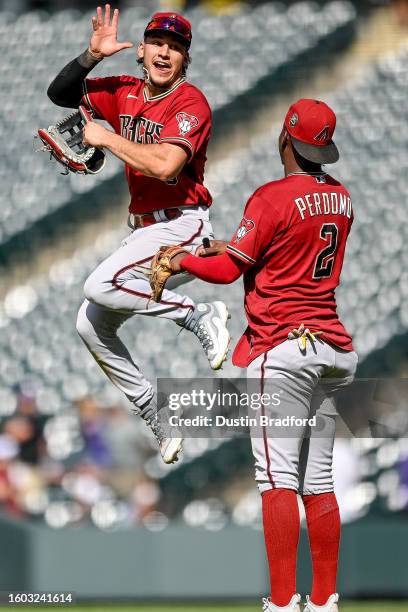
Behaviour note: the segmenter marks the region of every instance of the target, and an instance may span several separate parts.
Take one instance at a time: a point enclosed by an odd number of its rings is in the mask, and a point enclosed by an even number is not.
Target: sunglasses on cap
[[[145,30],[145,35],[152,31],[158,31],[169,32],[174,34],[181,38],[186,47],[189,48],[192,38],[191,29],[188,23],[181,19],[178,15],[174,14],[174,15],[153,16],[152,20],[148,24]]]

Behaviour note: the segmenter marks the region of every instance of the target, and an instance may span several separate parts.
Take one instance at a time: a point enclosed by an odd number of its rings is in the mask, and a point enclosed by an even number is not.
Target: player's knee
[[[78,312],[76,324],[76,330],[79,335],[85,342],[89,341],[91,334],[94,334],[93,326],[92,326],[91,322],[87,316],[86,311],[86,303],[83,303]]]
[[[87,300],[91,302],[96,304],[103,305],[103,298],[102,283],[98,281],[98,280],[95,276],[91,274],[85,282],[84,287],[84,294]]]

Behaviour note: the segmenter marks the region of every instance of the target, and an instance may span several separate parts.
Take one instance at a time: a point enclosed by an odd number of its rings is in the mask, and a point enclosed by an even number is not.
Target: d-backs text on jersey
[[[155,122],[142,116],[120,115],[121,135],[123,137],[139,144],[155,144],[159,142],[160,138],[160,134],[164,124],[162,124]]]

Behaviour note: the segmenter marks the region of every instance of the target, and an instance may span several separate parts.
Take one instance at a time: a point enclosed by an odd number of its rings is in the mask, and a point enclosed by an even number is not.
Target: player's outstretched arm
[[[119,9],[115,9],[111,18],[111,5],[106,3],[104,12],[101,6],[97,6],[96,15],[92,17],[92,27],[93,31],[89,45],[89,51],[94,58],[98,60],[108,57],[124,49],[133,47],[133,43],[129,41],[119,42],[118,38]]]
[[[185,256],[181,255],[177,255],[171,262],[172,270],[177,271],[177,266],[182,270],[186,271],[200,279],[210,283],[219,284],[229,284],[235,282],[251,265],[233,256],[227,252],[221,254],[206,258],[189,255]]]
[[[170,277],[183,271],[187,271],[198,278],[209,283],[218,284],[230,284],[236,280],[250,267],[249,264],[233,256],[226,252],[221,255],[205,259],[189,254],[181,245],[177,245],[169,247],[161,247],[154,257],[151,264],[150,283],[152,290],[152,297],[156,303],[160,301],[166,282]]]

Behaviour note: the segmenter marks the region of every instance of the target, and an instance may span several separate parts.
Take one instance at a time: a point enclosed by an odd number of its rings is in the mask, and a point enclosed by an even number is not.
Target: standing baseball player
[[[306,514],[313,566],[313,587],[305,612],[337,612],[336,580],[340,533],[339,511],[333,488],[332,463],[336,412],[333,400],[334,391],[352,382],[357,364],[357,356],[353,349],[352,340],[340,321],[336,311],[335,290],[339,283],[346,243],[353,219],[350,195],[343,185],[322,170],[322,164],[335,163],[340,155],[332,139],[336,123],[335,114],[324,102],[303,98],[289,108],[279,140],[279,149],[286,178],[268,183],[257,190],[248,201],[242,220],[230,243],[215,241],[205,253],[202,248],[197,254],[219,256],[203,258],[184,253],[175,254],[170,263],[173,272],[187,271],[208,282],[229,284],[244,274],[245,304],[248,327],[235,349],[232,362],[239,367],[246,367],[251,384],[257,379],[257,391],[263,393],[271,389],[289,391],[275,414],[307,418],[316,416],[320,431],[306,424],[294,427],[279,438],[279,428],[253,428],[251,432],[252,445],[256,466],[256,479],[262,496],[264,532],[269,563],[271,586],[271,597],[264,600],[264,611],[300,612],[300,597],[296,592],[296,563],[300,524],[297,494],[302,496]],[[271,414],[271,408],[263,407],[264,415]]]
[[[225,305],[221,302],[195,304],[190,297],[173,292],[174,288],[192,279],[188,274],[177,277],[164,293],[160,303],[151,302],[147,273],[152,256],[163,245],[183,244],[189,251],[195,251],[205,237],[214,236],[208,215],[212,197],[203,183],[206,152],[211,130],[211,111],[204,95],[194,86],[188,83],[185,76],[190,59],[189,52],[192,35],[190,22],[177,13],[156,13],[147,25],[143,40],[137,48],[138,63],[142,66],[144,78],[125,76],[89,79],[87,75],[101,60],[134,45],[130,42],[117,42],[119,11],[115,9],[111,19],[111,7],[106,3],[104,12],[100,6],[92,20],[93,31],[88,49],[64,67],[48,88],[48,96],[57,105],[76,108],[81,102],[89,108],[94,118],[105,119],[113,131],[91,120],[84,129],[83,143],[109,150],[124,163],[130,192],[129,223],[134,231],[114,253],[99,265],[86,281],[84,290],[86,298],[78,314],[77,329],[85,344],[107,376],[131,401],[134,412],[143,417],[155,435],[164,461],[170,463],[176,461],[182,445],[182,439],[164,434],[159,418],[157,402],[152,385],[143,375],[117,334],[119,327],[134,314],[167,318],[195,334],[203,347],[212,369],[219,369],[226,356],[230,337],[226,327],[228,313]]]

